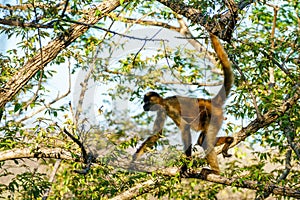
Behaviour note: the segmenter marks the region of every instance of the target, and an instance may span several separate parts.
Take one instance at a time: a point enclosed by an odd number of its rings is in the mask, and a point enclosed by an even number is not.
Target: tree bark
[[[201,25],[208,31],[213,34],[226,41],[230,41],[237,21],[238,21],[238,14],[239,10],[241,10],[247,5],[251,4],[254,1],[241,1],[238,5],[232,0],[225,1],[228,11],[221,15],[217,14],[216,16],[210,17],[206,12],[206,10],[200,10],[193,7],[185,4],[180,0],[159,0],[157,1],[168,7],[178,14],[182,15],[189,19],[192,23]]]

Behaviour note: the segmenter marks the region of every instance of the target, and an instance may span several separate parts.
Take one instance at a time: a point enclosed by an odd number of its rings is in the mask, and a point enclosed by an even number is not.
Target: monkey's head
[[[144,95],[144,100],[143,98],[144,104],[143,108],[144,110],[145,111],[155,111],[159,110],[163,108],[162,103],[163,105],[163,99],[158,93],[154,92],[148,92],[148,93]]]

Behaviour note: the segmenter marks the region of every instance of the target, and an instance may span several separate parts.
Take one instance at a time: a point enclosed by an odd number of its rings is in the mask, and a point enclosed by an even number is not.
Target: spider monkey
[[[220,174],[220,171],[214,146],[225,144],[222,150],[223,157],[228,157],[232,156],[226,152],[233,141],[233,137],[216,137],[218,132],[221,127],[223,119],[223,105],[230,92],[233,82],[233,74],[230,61],[217,36],[210,34],[210,38],[212,42],[212,45],[219,59],[223,69],[224,77],[224,82],[222,87],[216,96],[211,99],[192,98],[180,96],[174,96],[163,98],[156,92],[149,92],[143,97],[144,105],[143,107],[144,111],[157,111],[157,117],[154,124],[153,131],[155,134],[149,137],[136,152],[133,156],[133,160],[138,159],[143,154],[147,147],[151,148],[162,135],[162,130],[167,116],[170,117],[181,131],[184,148],[186,156],[191,157],[192,150],[190,129],[197,131],[202,131],[198,139],[197,143],[204,148],[206,157],[211,169],[203,169],[203,173],[206,174],[211,173]]]

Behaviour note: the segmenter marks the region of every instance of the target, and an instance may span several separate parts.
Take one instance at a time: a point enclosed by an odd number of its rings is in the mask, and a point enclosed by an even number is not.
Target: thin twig
[[[253,104],[256,112],[257,118],[258,120],[262,121],[263,119],[263,117],[258,107],[257,100],[256,102],[256,98],[251,89],[249,91],[252,101]],[[251,85],[247,79],[246,78],[242,70],[238,67],[237,63],[233,62],[231,63],[234,63],[236,69],[237,69],[241,76],[241,78],[246,86],[248,87],[252,86]]]
[[[66,0],[64,8],[61,14],[61,18],[63,18],[65,15],[65,13],[67,9],[69,2],[69,0]]]
[[[142,51],[146,44],[148,40],[145,40],[143,44],[140,48],[136,53],[133,59],[132,66],[135,66],[135,61],[139,53]],[[157,31],[150,39],[150,41],[154,41],[153,38],[154,38],[163,30],[161,29]]]
[[[61,20],[63,21],[75,24],[86,26],[90,28],[93,28],[105,31],[105,32],[115,34],[113,35],[118,35],[124,37],[135,40],[146,41],[169,41],[167,40],[159,39],[155,39],[141,38],[127,35],[119,33],[115,31],[110,30],[105,28],[100,27],[100,26],[88,24],[83,22],[76,21],[74,20],[65,19]]]
[[[50,102],[46,104],[44,104],[44,106],[35,111],[19,120],[17,120],[18,123],[19,121],[19,123],[27,120],[31,118],[35,115],[39,113],[47,108],[48,108],[53,104],[69,95],[71,91],[71,77],[70,64],[70,60],[69,63],[68,67],[69,71],[68,90],[63,95],[59,96],[59,95],[54,99]]]
[[[79,139],[78,139],[74,136],[65,128],[63,130],[65,134],[67,134],[72,140],[73,141],[80,147],[82,154],[82,158],[83,156],[84,163],[87,163],[88,160],[87,151],[86,151],[84,146],[83,143],[81,143]]]
[[[94,71],[96,66],[95,65],[97,58],[98,55],[101,49],[99,46],[96,51],[92,60],[92,63],[90,64],[90,68],[84,80],[81,84],[81,92],[79,98],[77,107],[74,119],[73,118],[75,125],[76,123],[76,129],[78,129],[77,125],[79,122],[79,118],[82,111],[82,107],[85,94],[87,89],[88,83],[89,80],[91,76]],[[106,32],[102,38],[101,43],[108,35],[109,32],[110,34],[110,30],[113,25],[115,21],[113,21],[110,25]],[[128,4],[123,8],[124,9],[126,8]],[[119,15],[121,13],[120,11]]]
[[[22,107],[22,109],[25,109],[32,103],[37,99],[39,92],[41,88],[44,72],[43,68],[44,68],[43,54],[41,38],[40,28],[37,28],[38,36],[39,48],[41,59],[40,70],[40,74],[38,82],[38,86],[36,90],[36,91],[31,99],[27,102],[25,106]],[[36,8],[34,3],[36,3],[33,0],[33,5],[35,17],[36,21],[38,21],[38,16]]]
[[[59,160],[56,160],[54,167],[49,179],[49,183],[52,183],[53,182],[57,172],[59,168],[61,163],[61,159],[57,159]],[[48,188],[45,192],[42,198],[42,200],[46,200],[48,198],[50,191],[51,193],[51,188]]]
[[[273,7],[274,13],[273,20],[273,24],[271,34],[271,47],[272,53],[271,57],[273,58],[274,57],[273,54],[275,46],[275,32],[276,28],[277,14],[279,10],[279,7],[277,6],[269,5]],[[273,69],[272,65],[270,68],[269,66],[269,77],[270,75],[269,80],[270,80],[269,87],[272,88],[275,86],[274,67]],[[268,5],[270,4],[265,4]]]

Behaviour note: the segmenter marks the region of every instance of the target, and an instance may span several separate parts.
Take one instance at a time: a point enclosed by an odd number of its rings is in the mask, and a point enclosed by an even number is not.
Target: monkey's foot
[[[181,166],[180,171],[180,177],[184,178],[189,177],[189,173],[190,171],[187,166],[187,164],[183,164],[183,166]]]
[[[213,174],[220,175],[220,172],[215,170],[204,168],[203,168],[200,173],[203,178],[206,179],[209,174]]]

